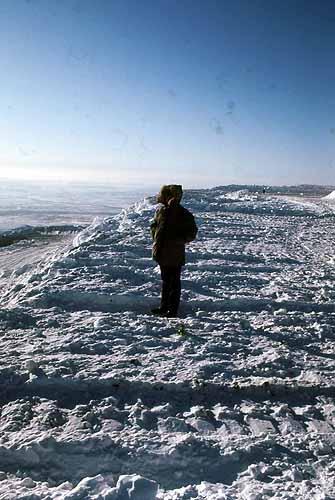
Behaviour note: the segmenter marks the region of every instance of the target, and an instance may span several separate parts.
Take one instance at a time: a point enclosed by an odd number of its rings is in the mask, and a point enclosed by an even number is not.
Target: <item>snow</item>
[[[335,198],[335,191],[333,191],[327,195],[323,197],[323,199],[330,200],[334,200]]]
[[[153,198],[146,198],[118,214],[92,224],[74,237],[69,235],[38,256],[33,247],[17,260],[13,257],[16,245],[1,250],[0,259],[11,262],[1,279],[2,293],[0,315],[1,353],[0,378],[1,409],[0,424],[0,499],[111,499],[162,500],[211,499],[335,499],[335,406],[334,373],[335,368],[334,213],[323,201],[313,203],[240,192],[235,197],[219,188],[185,192],[185,205],[196,215],[200,237],[187,248],[188,262],[182,274],[183,292],[179,319],[158,318],[149,314],[150,308],[158,303],[160,288],[159,270],[151,258],[150,223],[156,207]]]

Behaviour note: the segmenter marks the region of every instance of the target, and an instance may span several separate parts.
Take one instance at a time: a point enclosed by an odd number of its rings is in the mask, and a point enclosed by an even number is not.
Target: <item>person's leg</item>
[[[180,302],[181,292],[181,271],[182,267],[178,266],[170,269],[170,290],[168,304],[169,316],[174,317],[172,316],[177,316]]]
[[[160,266],[161,272],[162,285],[161,290],[161,303],[160,308],[161,312],[165,313],[168,311],[169,307],[170,296],[171,288],[171,277],[170,268],[165,266]]]
[[[155,314],[168,314],[168,316],[173,317],[177,316],[180,302],[181,290],[181,280],[180,278],[182,266],[173,267],[167,266],[160,266],[161,272],[162,285],[161,292],[161,303],[159,308],[151,310]]]
[[[160,265],[161,277],[162,282],[161,287],[161,299],[159,308],[152,309],[152,313],[159,315],[168,313],[169,300],[171,284],[171,275],[169,271],[169,267],[163,266]]]

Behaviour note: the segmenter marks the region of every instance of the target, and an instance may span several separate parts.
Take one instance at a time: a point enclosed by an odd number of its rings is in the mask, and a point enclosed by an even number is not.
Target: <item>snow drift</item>
[[[323,197],[323,199],[328,200],[334,200],[335,198],[335,191],[333,191],[327,195]]]

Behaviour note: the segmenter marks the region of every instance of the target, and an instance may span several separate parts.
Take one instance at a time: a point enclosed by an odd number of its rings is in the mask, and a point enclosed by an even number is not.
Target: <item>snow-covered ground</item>
[[[155,209],[154,199],[147,199],[102,222],[91,225],[64,246],[54,247],[53,251],[17,271],[15,261],[1,282],[2,294],[0,314],[1,353],[0,383],[1,405],[0,428],[0,499],[72,499],[131,500],[242,499],[335,499],[335,289],[335,217],[325,201],[313,203],[253,195],[246,192],[228,194],[218,189],[187,191],[184,203],[196,215],[200,237],[188,247],[188,262],[183,271],[183,291],[180,319],[157,318],[149,314],[150,308],[158,303],[161,279],[150,254],[151,243],[149,225]]]

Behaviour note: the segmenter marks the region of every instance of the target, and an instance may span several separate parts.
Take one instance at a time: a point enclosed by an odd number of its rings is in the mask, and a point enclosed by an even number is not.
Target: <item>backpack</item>
[[[185,243],[189,243],[193,241],[196,237],[198,230],[195,221],[194,217],[191,212],[181,206],[182,210],[178,218],[178,226],[180,235],[185,241]]]

